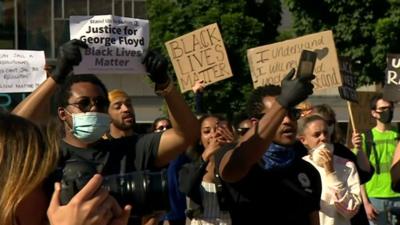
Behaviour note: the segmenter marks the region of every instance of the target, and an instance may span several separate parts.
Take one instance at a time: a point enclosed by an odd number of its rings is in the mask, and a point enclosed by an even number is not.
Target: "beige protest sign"
[[[357,92],[357,99],[358,103],[352,102],[350,103],[349,112],[350,112],[352,113],[352,117],[355,129],[360,133],[364,133],[366,130],[370,129],[376,125],[376,121],[372,118],[371,114],[371,110],[369,105],[370,99],[377,93],[375,92]],[[347,141],[350,146],[351,142],[351,135],[353,131],[352,125],[351,127],[350,124],[350,120],[349,123],[347,135]]]
[[[205,84],[208,85],[233,76],[230,66],[224,45],[223,40],[218,27],[216,23],[214,23],[172,40],[165,43],[168,53],[170,57],[182,92],[190,90],[197,80],[204,80]]]
[[[317,52],[317,59],[314,71],[316,77],[313,81],[314,86],[314,90],[318,90],[333,87],[338,87],[342,84],[337,54],[332,32],[330,31],[324,31],[281,42],[248,49],[247,54],[254,88],[268,84],[280,85],[281,81],[292,68],[297,68],[301,53],[303,49]]]

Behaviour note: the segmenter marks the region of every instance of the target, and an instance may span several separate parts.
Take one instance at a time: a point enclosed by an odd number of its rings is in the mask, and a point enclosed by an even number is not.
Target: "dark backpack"
[[[375,172],[378,174],[380,174],[380,170],[378,156],[376,149],[376,145],[373,138],[373,134],[371,129],[368,129],[365,133],[365,138],[366,152],[368,159],[369,160],[371,152],[372,149],[375,159]]]
[[[371,153],[371,150],[374,155],[375,159],[375,170],[377,174],[380,174],[380,170],[378,156],[375,143],[373,137],[372,129],[368,129],[365,133],[366,155],[367,153],[368,161]],[[398,135],[395,139],[398,141],[399,140],[399,136]]]

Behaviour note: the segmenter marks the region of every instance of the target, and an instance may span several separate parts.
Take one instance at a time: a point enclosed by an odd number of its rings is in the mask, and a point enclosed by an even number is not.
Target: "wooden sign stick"
[[[353,115],[351,106],[351,102],[350,101],[346,101],[347,103],[349,114],[349,119],[351,123],[353,131],[354,132],[358,131],[357,130],[355,126],[354,119],[353,120]]]

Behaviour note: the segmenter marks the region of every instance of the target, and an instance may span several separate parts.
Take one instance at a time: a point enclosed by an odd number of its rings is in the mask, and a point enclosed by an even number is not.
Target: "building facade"
[[[58,46],[69,40],[69,17],[77,15],[105,15],[110,14],[118,16],[130,17],[142,19],[146,19],[146,15],[145,0],[0,0],[0,49],[44,50],[46,57],[46,63],[50,65],[54,65],[58,54]],[[126,91],[131,97],[135,108],[136,117],[138,123],[150,123],[157,117],[162,115],[161,107],[163,103],[162,99],[155,95],[151,86],[145,75],[140,76],[127,74],[117,75],[113,74],[99,75],[109,90],[116,88]],[[11,109],[30,93],[0,93],[0,107],[8,109]]]
[[[69,39],[69,17],[76,15],[100,15],[111,14],[113,15],[146,19],[146,4],[145,0],[0,0],[0,49],[44,50],[47,64],[54,65],[58,54],[57,50],[60,45]],[[105,75],[99,75],[109,89],[119,88],[125,91],[131,96],[134,105],[138,123],[151,123],[155,118],[164,114],[161,110],[163,99],[155,95],[152,87],[145,75],[140,76],[127,74],[120,75],[110,74]],[[332,106],[337,113],[338,121],[347,123],[348,119],[347,106],[345,101],[340,98],[337,89],[331,89],[326,91],[315,93],[309,98],[313,104],[326,103]],[[8,109],[11,109],[30,93],[0,93],[0,107]],[[286,8],[283,20],[289,18],[289,21],[284,22],[286,28],[291,26],[290,14]],[[395,121],[399,121],[400,115],[399,108],[395,113]],[[375,91],[374,87],[369,91]]]

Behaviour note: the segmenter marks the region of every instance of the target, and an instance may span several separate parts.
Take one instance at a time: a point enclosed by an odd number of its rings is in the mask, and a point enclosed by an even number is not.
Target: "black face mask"
[[[380,116],[379,121],[385,124],[391,123],[392,119],[393,119],[393,115],[394,111],[392,110],[384,110],[386,111],[379,112]]]

